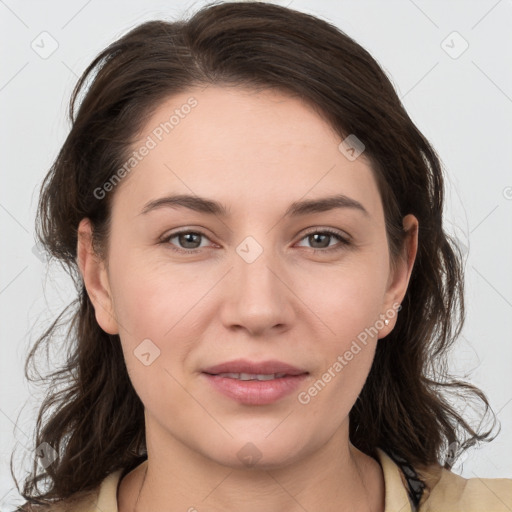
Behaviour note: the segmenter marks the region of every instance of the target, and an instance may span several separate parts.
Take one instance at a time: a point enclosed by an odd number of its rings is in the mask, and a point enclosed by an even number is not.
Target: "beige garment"
[[[430,466],[424,470],[416,469],[420,478],[426,482],[427,487],[423,494],[418,512],[512,512],[512,479],[506,478],[493,479],[489,478],[473,478],[465,479],[439,466]],[[118,512],[117,503],[117,490],[123,470],[119,469],[105,478],[95,491],[88,496],[72,502],[68,500],[64,503],[54,507],[54,512]],[[383,451],[377,448],[377,454],[383,471],[385,484],[385,512],[414,512],[413,508],[407,494],[407,481],[399,466]],[[146,459],[141,465],[148,464]]]

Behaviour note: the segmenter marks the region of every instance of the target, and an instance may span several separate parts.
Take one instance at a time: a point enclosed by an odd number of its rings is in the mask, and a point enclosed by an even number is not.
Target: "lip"
[[[310,373],[294,366],[275,360],[256,362],[238,359],[213,366],[205,369],[202,374],[212,388],[224,395],[241,404],[250,405],[263,405],[275,402],[294,392]],[[251,380],[244,381],[217,375],[221,373],[277,374],[282,372],[285,376],[265,381]]]
[[[249,361],[244,359],[238,359],[219,364],[203,369],[202,372],[214,375],[221,373],[239,373],[262,374],[284,373],[291,376],[295,376],[308,373],[307,371],[277,360],[270,360],[258,362]]]

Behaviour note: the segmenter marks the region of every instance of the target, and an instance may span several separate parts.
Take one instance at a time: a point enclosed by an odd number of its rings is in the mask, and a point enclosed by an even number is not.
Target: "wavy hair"
[[[24,367],[28,379],[28,369],[42,345],[54,343],[61,328],[67,328],[63,338],[67,349],[66,365],[43,378],[53,382],[39,410],[34,440],[36,447],[46,442],[59,454],[42,472],[36,460],[20,494],[31,504],[48,504],[85,493],[98,486],[108,474],[120,468],[129,471],[147,458],[143,406],[129,379],[118,335],[109,335],[100,328],[77,266],[77,226],[84,217],[92,219],[94,248],[100,256],[106,257],[112,192],[100,201],[93,192],[107,183],[126,160],[132,144],[155,109],[167,98],[195,86],[216,85],[279,90],[310,103],[342,138],[354,133],[363,143],[382,197],[391,262],[396,262],[404,242],[403,217],[411,212],[419,221],[417,258],[394,330],[378,346],[369,376],[350,414],[350,440],[358,449],[373,457],[378,447],[417,466],[440,464],[449,469],[459,453],[478,442],[488,440],[492,429],[473,428],[457,409],[451,395],[475,401],[485,409],[481,417],[492,411],[485,395],[471,384],[452,378],[447,369],[447,352],[459,335],[464,321],[463,257],[455,241],[443,230],[443,169],[438,155],[410,118],[385,73],[367,51],[334,25],[308,14],[264,2],[231,2],[209,4],[184,21],[148,21],[133,29],[104,49],[85,70],[73,90],[69,108],[71,130],[41,186],[36,223],[37,237],[52,258],[60,262],[75,282],[77,298],[33,344]],[[455,446],[457,454],[447,459],[446,452]],[[41,493],[39,483],[47,485]]]

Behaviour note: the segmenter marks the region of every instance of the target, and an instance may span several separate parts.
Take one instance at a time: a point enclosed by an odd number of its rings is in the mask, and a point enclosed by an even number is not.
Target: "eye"
[[[323,253],[340,250],[346,246],[350,245],[349,240],[336,231],[327,228],[322,230],[312,231],[302,238],[302,240],[306,240],[311,243],[313,252],[318,253],[322,252]],[[339,243],[332,246],[328,242],[334,238],[337,239]]]
[[[314,253],[323,253],[340,250],[346,246],[350,245],[349,240],[336,231],[327,228],[320,230],[312,231],[304,236],[301,240],[308,240],[313,246],[311,248]],[[174,251],[186,254],[192,254],[201,252],[201,248],[208,247],[201,244],[201,238],[210,240],[205,234],[199,231],[183,230],[171,234],[163,238],[160,243],[168,245]],[[338,243],[333,246],[329,243],[333,238],[338,240]],[[177,239],[176,243],[171,241]]]
[[[192,253],[201,252],[200,247],[201,237],[208,239],[204,233],[196,231],[185,230],[173,233],[163,238],[160,242],[163,244],[168,244],[172,250],[182,253]],[[177,243],[183,247],[178,247],[170,241],[177,238]]]

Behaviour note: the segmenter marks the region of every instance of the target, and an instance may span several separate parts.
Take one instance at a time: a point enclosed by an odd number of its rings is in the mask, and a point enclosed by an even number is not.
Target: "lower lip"
[[[288,376],[265,381],[251,380],[243,381],[241,380],[203,373],[210,384],[219,392],[240,403],[250,405],[262,405],[272,403],[295,391],[308,375],[304,374],[293,376]]]

